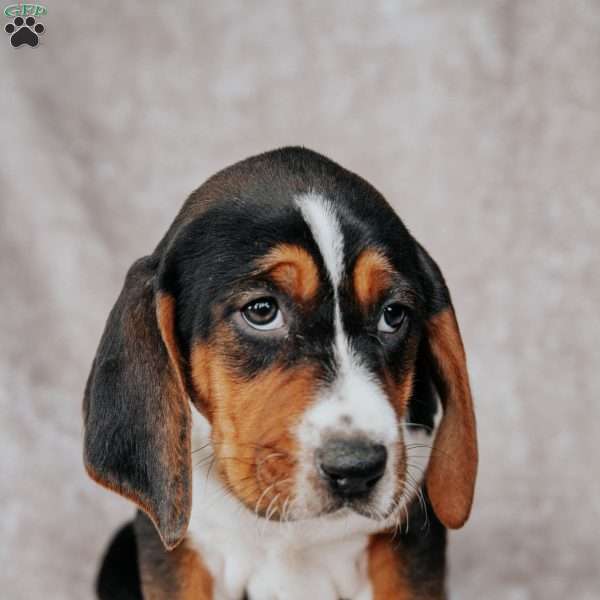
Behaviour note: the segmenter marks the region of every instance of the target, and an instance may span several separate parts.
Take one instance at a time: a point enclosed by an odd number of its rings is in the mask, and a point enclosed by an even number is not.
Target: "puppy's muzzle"
[[[342,499],[358,499],[367,496],[384,474],[387,461],[387,451],[385,446],[373,443],[361,438],[352,438],[348,439],[334,438],[328,441],[317,451],[316,456],[318,470],[321,476],[327,484],[332,494]]]

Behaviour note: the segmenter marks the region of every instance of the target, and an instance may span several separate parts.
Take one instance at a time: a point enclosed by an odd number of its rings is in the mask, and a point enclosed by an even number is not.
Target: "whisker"
[[[265,488],[261,494],[258,498],[255,505],[255,509],[254,511],[258,521],[259,516],[259,512],[260,504],[264,496],[274,487],[275,483],[273,483]]]
[[[271,518],[279,509],[276,503],[281,494],[279,493],[274,496],[274,497],[269,504],[267,508],[266,515],[266,521],[270,521]]]
[[[211,446],[211,441],[208,441],[207,443],[197,448],[193,449],[192,448],[191,454],[194,454],[210,446]]]

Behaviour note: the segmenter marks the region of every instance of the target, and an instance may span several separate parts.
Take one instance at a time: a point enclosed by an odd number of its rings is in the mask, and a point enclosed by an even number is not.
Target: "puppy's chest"
[[[225,524],[219,519],[212,520],[207,517],[193,520],[188,539],[201,555],[204,564],[212,576],[214,600],[306,600],[370,600],[372,596],[367,570],[367,553],[368,535],[358,535],[339,540],[308,545],[297,539],[298,532],[285,531],[286,525],[265,524],[253,518],[254,523],[247,523],[245,518]]]

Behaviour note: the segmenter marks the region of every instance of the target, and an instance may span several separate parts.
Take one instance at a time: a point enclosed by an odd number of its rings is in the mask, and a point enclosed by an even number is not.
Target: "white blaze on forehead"
[[[319,249],[333,287],[334,295],[334,303],[335,354],[340,371],[350,371],[353,362],[359,362],[352,354],[348,340],[344,334],[341,317],[338,289],[342,278],[344,266],[344,240],[339,220],[332,203],[319,194],[311,193],[298,197],[297,202],[304,219],[311,231]]]
[[[391,443],[397,439],[397,429],[395,425],[395,413],[380,386],[362,364],[360,359],[352,349],[349,341],[343,329],[339,299],[339,286],[342,279],[344,267],[344,239],[338,216],[332,203],[319,194],[309,193],[297,198],[297,203],[305,221],[309,227],[321,254],[333,286],[334,296],[334,307],[335,355],[338,372],[336,380],[332,388],[322,393],[319,401],[309,412],[307,421],[319,426],[311,428],[313,436],[322,432],[324,428],[338,427],[341,414],[352,419],[353,429],[364,431],[383,442]],[[318,441],[313,438],[311,445]]]
[[[298,197],[297,203],[305,221],[309,227],[318,246],[334,288],[334,292],[337,298],[337,288],[340,282],[343,270],[344,242],[340,224],[332,204],[320,195],[313,193],[309,193]]]

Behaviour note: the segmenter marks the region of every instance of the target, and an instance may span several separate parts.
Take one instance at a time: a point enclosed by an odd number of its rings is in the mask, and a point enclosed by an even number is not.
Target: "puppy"
[[[116,536],[106,555],[97,586],[100,598],[297,600],[444,599],[446,528],[461,528],[470,514],[477,468],[476,428],[462,342],[449,293],[439,268],[372,185],[323,156],[303,148],[284,148],[242,161],[212,177],[191,195],[152,254],[135,262],[107,322],[87,384],[84,401],[84,458],[87,472],[98,483],[133,501],[140,509],[135,520]]]

